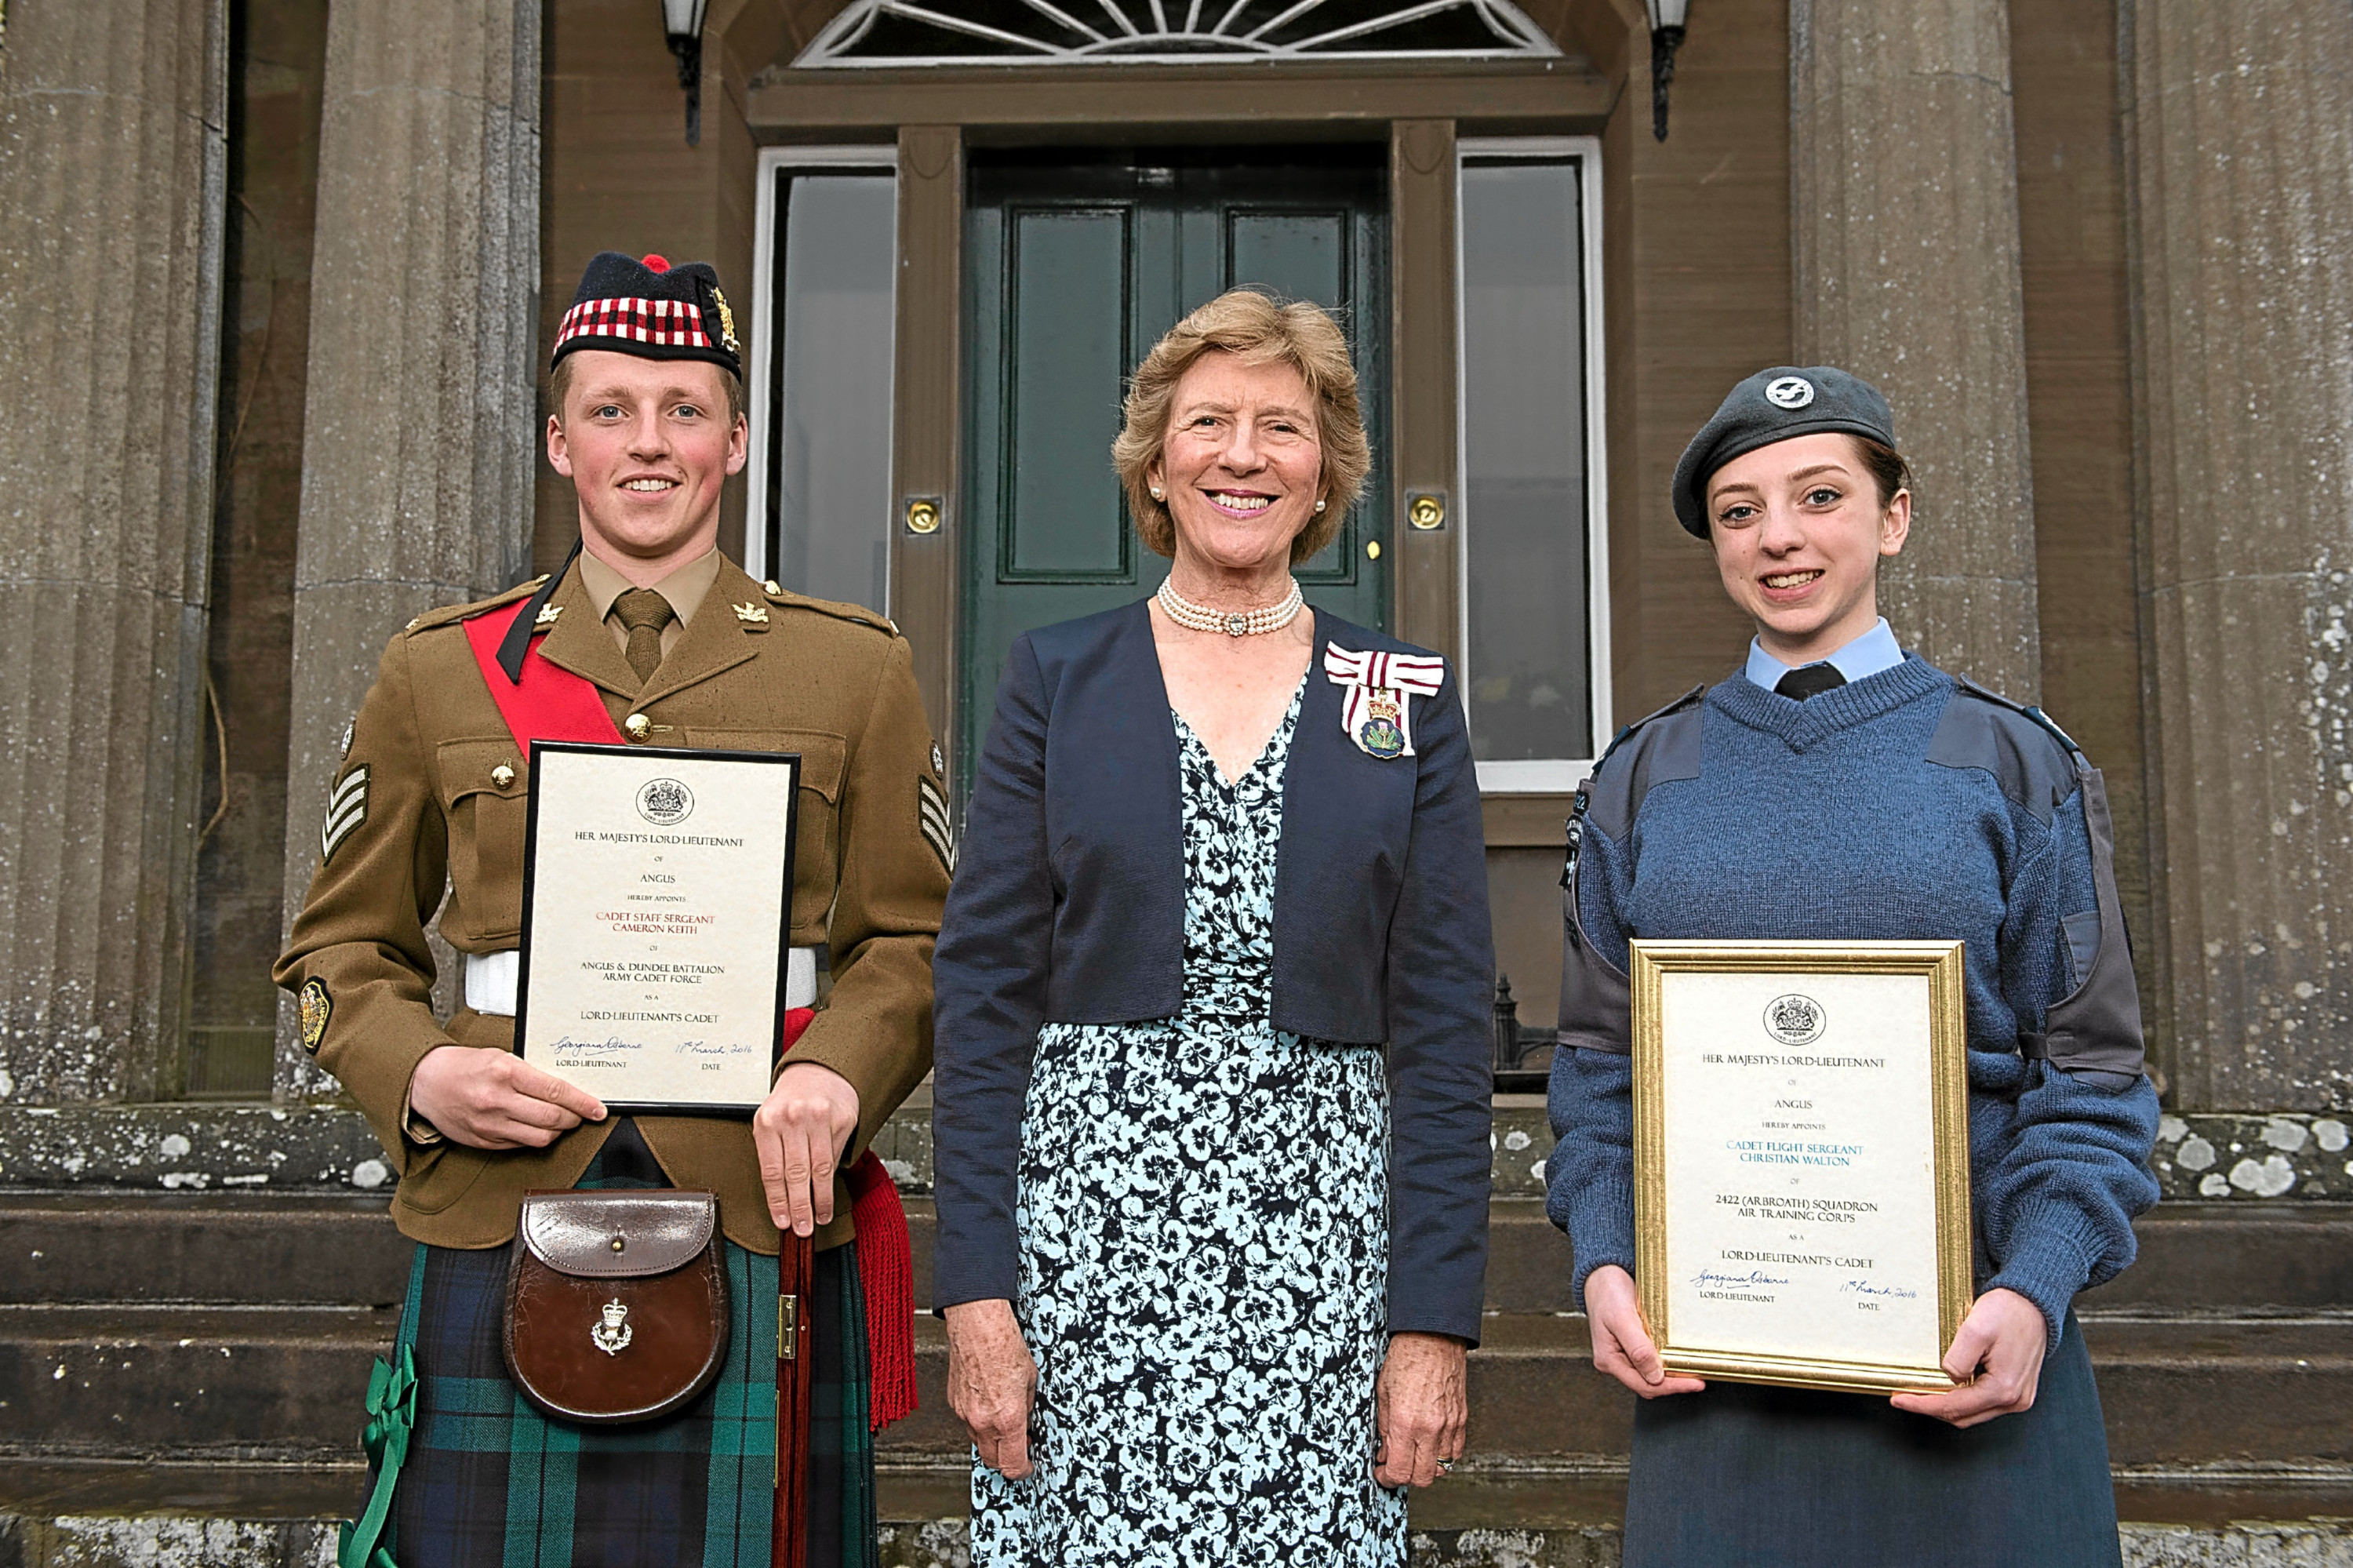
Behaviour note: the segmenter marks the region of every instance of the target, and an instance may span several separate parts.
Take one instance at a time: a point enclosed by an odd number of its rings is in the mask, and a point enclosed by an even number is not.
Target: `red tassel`
[[[865,1298],[871,1367],[870,1429],[877,1432],[914,1412],[918,1403],[913,1339],[913,1312],[911,1239],[905,1213],[893,1179],[881,1160],[870,1150],[848,1169],[860,1277]]]
[[[913,1413],[918,1404],[913,1340],[913,1281],[911,1237],[905,1213],[893,1180],[881,1160],[869,1150],[847,1169],[860,1276],[865,1299],[870,1361],[870,1429],[877,1432]],[[814,1009],[797,1008],[786,1012],[783,1039],[788,1053],[816,1015]]]

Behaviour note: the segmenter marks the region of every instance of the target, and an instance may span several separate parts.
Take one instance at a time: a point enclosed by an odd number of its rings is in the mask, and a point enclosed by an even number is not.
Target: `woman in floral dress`
[[[1441,659],[1303,607],[1289,568],[1327,545],[1370,466],[1345,338],[1321,310],[1241,291],[1208,303],[1164,338],[1136,375],[1115,454],[1142,538],[1173,565],[1155,599],[1021,636],[1012,649],[975,786],[959,870],[936,957],[937,1298],[949,1324],[951,1403],[974,1436],[976,1564],[1402,1564],[1406,1486],[1432,1483],[1464,1448],[1464,1354],[1479,1332],[1489,1168],[1486,1020],[1493,974],[1478,799],[1458,693]]]

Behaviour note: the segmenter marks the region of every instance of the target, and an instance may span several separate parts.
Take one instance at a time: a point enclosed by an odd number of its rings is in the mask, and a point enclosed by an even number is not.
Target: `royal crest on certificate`
[[[1940,1363],[1970,1299],[1960,943],[1637,943],[1633,945],[1638,1276],[1644,1314],[1670,1371],[1741,1380],[1872,1391],[1950,1387]]]
[[[547,743],[533,746],[515,1049],[528,1062],[594,1093],[611,1109],[747,1114],[766,1097],[779,1049],[785,1001],[798,757],[783,754],[693,751]]]

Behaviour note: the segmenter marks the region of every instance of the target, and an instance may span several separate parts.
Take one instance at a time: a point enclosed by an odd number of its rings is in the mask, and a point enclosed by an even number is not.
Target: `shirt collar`
[[[1825,662],[1833,666],[1851,683],[1902,664],[1905,656],[1885,619],[1881,617],[1873,627],[1831,654]],[[1745,670],[1746,677],[1756,685],[1772,691],[1792,668],[1766,652],[1753,638]]]
[[[721,552],[715,547],[649,586],[668,600],[682,630],[715,582],[722,558]],[[635,585],[591,552],[584,550],[580,558],[580,577],[599,620],[608,617],[616,599]]]

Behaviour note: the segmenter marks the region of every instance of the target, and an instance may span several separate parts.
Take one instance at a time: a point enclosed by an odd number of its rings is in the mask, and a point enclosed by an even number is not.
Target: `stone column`
[[[2134,271],[2142,609],[2156,902],[2158,990],[2169,1006],[2176,1101],[2186,1108],[2318,1109],[2353,1105],[2353,12],[2289,0],[2131,0],[2121,8]]]
[[[1791,0],[1789,12],[1794,324],[1798,362],[1837,365],[1870,380],[1888,396],[1915,477],[1912,541],[1882,575],[1881,608],[1900,638],[1932,661],[2028,703],[2040,692],[2040,660],[2009,31],[2005,0]]]
[[[370,683],[385,641],[421,609],[491,593],[527,571],[536,427],[540,0],[405,0],[400,5],[336,5],[329,14],[294,610],[286,871],[288,920],[299,910],[318,859],[320,824],[343,730]],[[296,1098],[327,1084],[298,1050],[290,1005],[280,1006],[279,1096]]]
[[[148,1098],[176,1088],[194,853],[213,486],[226,155],[227,23],[225,0],[82,0],[16,6],[0,50],[0,1100],[52,1104]]]

